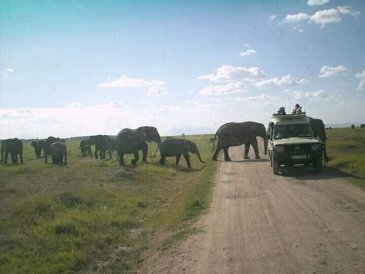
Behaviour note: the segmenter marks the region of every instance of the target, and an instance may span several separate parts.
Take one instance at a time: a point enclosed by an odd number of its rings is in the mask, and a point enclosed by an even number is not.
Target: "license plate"
[[[307,159],[307,155],[294,155],[290,158],[295,159]]]

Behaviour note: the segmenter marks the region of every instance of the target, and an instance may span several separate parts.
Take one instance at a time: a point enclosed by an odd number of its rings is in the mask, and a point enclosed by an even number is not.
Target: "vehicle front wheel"
[[[273,173],[274,175],[278,175],[279,174],[279,170],[280,164],[278,160],[274,157],[272,157],[272,163]]]

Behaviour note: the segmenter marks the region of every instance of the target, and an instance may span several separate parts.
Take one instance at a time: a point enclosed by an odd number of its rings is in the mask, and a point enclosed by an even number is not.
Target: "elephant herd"
[[[176,165],[178,165],[182,155],[190,169],[191,165],[189,153],[197,154],[200,162],[205,163],[202,159],[197,146],[194,142],[183,139],[168,137],[162,141],[158,130],[152,126],[144,126],[136,129],[132,129],[126,128],[120,131],[114,139],[106,135],[95,135],[80,141],[80,145],[81,155],[84,157],[88,156],[93,157],[92,146],[95,146],[94,155],[95,158],[105,159],[107,153],[112,159],[112,150],[117,151],[118,162],[120,166],[125,166],[124,157],[125,154],[133,154],[134,158],[130,163],[135,166],[139,160],[139,151],[142,151],[142,161],[147,162],[148,142],[154,142],[158,144],[158,149],[161,157],[159,163],[164,165],[166,161],[166,157],[176,157]],[[216,161],[220,151],[223,150],[225,161],[231,161],[228,152],[229,147],[241,145],[245,145],[244,154],[244,159],[248,159],[250,145],[253,147],[256,159],[260,159],[256,137],[261,137],[264,141],[264,150],[266,155],[268,142],[265,127],[262,123],[247,121],[249,122],[236,123],[232,122],[224,124],[218,129],[212,141],[214,150],[215,140],[218,136],[218,141],[212,159]],[[67,164],[67,147],[64,139],[56,138],[51,136],[44,140],[37,140],[32,142],[31,145],[34,149],[37,159],[41,158],[41,153],[42,149],[46,164],[48,156],[51,156],[54,164]],[[18,163],[18,155],[20,158],[20,163],[23,163],[23,142],[16,138],[1,140],[1,160],[3,164],[8,164],[8,155],[11,155],[12,163]],[[325,145],[326,139],[325,127],[322,120],[309,118],[314,136],[320,138]],[[324,156],[326,161],[329,161],[324,148]]]

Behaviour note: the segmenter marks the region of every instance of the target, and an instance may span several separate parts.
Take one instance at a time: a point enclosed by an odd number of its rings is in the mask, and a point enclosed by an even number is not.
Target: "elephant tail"
[[[212,141],[213,145],[212,147],[212,151],[214,151],[215,147],[215,143],[217,135],[216,133]]]

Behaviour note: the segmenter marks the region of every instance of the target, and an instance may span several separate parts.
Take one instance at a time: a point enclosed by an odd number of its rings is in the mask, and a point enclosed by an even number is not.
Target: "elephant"
[[[144,126],[136,129],[132,129],[126,128],[122,130],[118,133],[115,141],[119,159],[119,166],[125,166],[124,159],[124,154],[134,154],[134,159],[131,160],[131,164],[135,166],[139,159],[139,151],[142,150],[143,154],[143,162],[147,161],[148,146],[147,142],[151,142],[153,141],[159,144],[161,140],[159,133],[155,127],[149,126]]]
[[[189,153],[190,152],[197,155],[201,163],[207,163],[202,160],[197,146],[194,142],[188,140],[182,139],[172,138],[168,138],[163,141],[159,143],[158,147],[160,151],[161,158],[159,162],[163,165],[165,165],[166,157],[175,156],[176,156],[176,165],[178,165],[182,154],[185,159],[187,164],[187,168],[191,168]]]
[[[67,145],[60,141],[56,141],[50,145],[50,151],[52,158],[53,164],[61,165],[62,164],[67,164]]]
[[[109,153],[109,159],[113,158],[112,157],[112,150],[113,144],[112,140],[109,136],[105,135],[95,135],[89,137],[88,141],[90,145],[95,145],[95,148],[94,155],[97,160],[99,158],[98,153],[99,151],[100,153],[100,159],[105,159],[105,154],[107,150]]]
[[[323,143],[323,155],[326,162],[328,162],[328,157],[326,151],[326,133],[325,126],[322,120],[309,117],[308,116],[313,133],[314,137],[319,138]]]
[[[42,140],[38,140],[38,139],[34,141],[32,141],[31,146],[33,146],[35,151],[36,157],[38,159],[42,158],[41,157],[41,154],[44,141]]]
[[[43,143],[43,150],[45,159],[45,163],[47,163],[47,159],[50,154],[51,156],[51,152],[50,147],[54,142],[61,141],[60,138],[51,136],[47,138]]]
[[[1,149],[0,147],[1,153],[1,159],[4,164],[7,164],[8,156],[9,152],[10,153],[13,165],[18,163],[18,155],[19,155],[21,163],[25,163],[23,161],[23,145],[22,141],[17,138],[13,138],[15,139],[10,139],[2,140],[1,143]]]
[[[213,151],[216,137],[219,137],[216,149],[213,155],[212,159],[216,161],[219,152],[222,148],[224,152],[224,161],[231,161],[228,152],[229,147],[233,146],[237,146],[245,144],[244,159],[249,159],[248,154],[250,146],[251,145],[253,146],[255,153],[256,159],[260,159],[257,141],[256,138],[258,136],[264,138],[264,146],[265,156],[267,153],[267,144],[268,142],[265,127],[263,124],[250,121],[238,123],[233,122],[227,123],[221,126],[217,131],[214,137],[213,146]]]
[[[87,140],[81,140],[80,142],[80,146],[82,157],[84,157],[90,155],[92,157],[91,145],[89,141]]]

